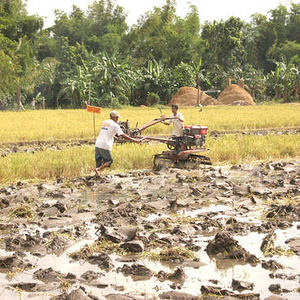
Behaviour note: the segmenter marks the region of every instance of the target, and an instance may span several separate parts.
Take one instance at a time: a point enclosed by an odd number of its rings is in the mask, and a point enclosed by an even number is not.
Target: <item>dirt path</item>
[[[16,185],[0,189],[0,207],[1,211],[0,230],[1,237],[0,262],[0,299],[164,299],[219,299],[220,295],[236,299],[264,299],[274,293],[288,299],[299,299],[300,233],[300,161],[263,163],[258,165],[216,166],[193,171],[174,169],[159,172],[143,171],[97,177],[86,177],[32,185],[20,182]]]

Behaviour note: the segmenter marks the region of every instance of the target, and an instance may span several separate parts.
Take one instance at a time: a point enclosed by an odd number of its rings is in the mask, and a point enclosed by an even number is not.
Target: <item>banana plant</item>
[[[77,65],[75,69],[76,70],[75,74],[72,75],[66,78],[62,83],[62,88],[59,94],[61,95],[63,94],[69,98],[70,100],[71,107],[78,107],[83,106],[81,105],[89,100],[90,90],[90,83],[92,76],[92,74],[88,72],[87,71],[84,67],[80,66]]]
[[[121,59],[115,55],[110,56],[104,52],[99,58],[96,77],[96,83],[99,87],[99,96],[103,98],[117,98],[121,96],[129,97],[132,89],[135,85],[137,72],[134,71],[129,63],[128,58],[124,60]]]
[[[288,64],[281,62],[273,61],[276,65],[275,70],[270,72],[268,76],[268,84],[269,88],[275,90],[275,99],[280,99],[282,98],[284,102],[288,102],[294,94],[298,99],[299,95],[299,67],[292,62]]]
[[[196,88],[200,88],[200,82],[209,86],[211,85],[210,81],[207,75],[205,74],[207,73],[205,69],[203,68],[202,67],[202,58],[200,57],[198,62],[192,62],[191,66],[192,66],[196,74],[195,80],[196,86]]]

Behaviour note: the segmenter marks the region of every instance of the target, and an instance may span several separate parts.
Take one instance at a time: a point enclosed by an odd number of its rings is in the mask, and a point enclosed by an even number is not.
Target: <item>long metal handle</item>
[[[177,118],[167,118],[163,119],[159,118],[161,119],[154,119],[145,124],[139,128],[138,129],[139,133],[140,132],[154,125],[162,122],[166,120],[173,120]]]

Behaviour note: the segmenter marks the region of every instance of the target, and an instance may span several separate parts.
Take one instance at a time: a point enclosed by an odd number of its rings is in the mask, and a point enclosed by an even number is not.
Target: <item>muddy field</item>
[[[0,189],[1,220],[0,225],[1,242],[0,257],[0,299],[129,299],[250,299],[300,299],[300,161],[283,161],[249,165],[205,167],[199,170],[190,171],[175,169],[154,172],[150,170],[97,177],[84,177],[71,180],[59,179],[55,182],[48,182],[36,184],[19,183]]]

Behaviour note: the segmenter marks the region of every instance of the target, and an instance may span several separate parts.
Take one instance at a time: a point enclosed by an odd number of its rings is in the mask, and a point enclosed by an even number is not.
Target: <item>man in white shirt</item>
[[[116,111],[112,111],[110,114],[110,119],[104,121],[101,129],[95,144],[95,153],[96,167],[95,171],[98,176],[99,172],[105,168],[110,167],[113,162],[112,153],[111,153],[114,141],[114,138],[116,135],[121,136],[126,139],[133,142],[140,143],[143,139],[136,139],[132,138],[124,133],[117,122],[120,117],[119,113]]]
[[[178,106],[177,104],[173,104],[171,105],[172,115],[169,117],[172,118],[172,119],[168,121],[163,121],[162,123],[166,125],[170,125],[172,122],[173,126],[172,136],[177,137],[182,137],[183,135],[184,123],[184,119],[183,115],[179,112],[178,111]]]

